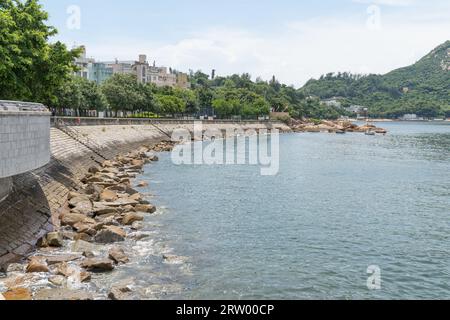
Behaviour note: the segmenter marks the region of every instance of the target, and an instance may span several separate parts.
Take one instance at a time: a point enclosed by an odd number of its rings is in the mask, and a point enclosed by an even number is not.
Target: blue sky
[[[209,73],[214,67],[220,75],[246,72],[267,79],[274,75],[284,82],[299,86],[312,77],[317,77],[326,72],[347,71],[362,73],[383,73],[395,68],[410,64],[439,44],[450,39],[450,6],[448,0],[336,0],[314,1],[286,0],[230,0],[226,1],[202,0],[167,0],[163,1],[133,0],[124,1],[112,0],[40,0],[44,7],[50,14],[50,23],[60,31],[56,38],[70,45],[87,45],[88,55],[100,60],[111,60],[115,58],[133,60],[141,53],[147,54],[150,61],[156,60],[157,64],[171,66],[180,70],[199,69]],[[68,13],[72,5],[80,10],[80,28],[70,28],[67,23],[78,17],[74,12]]]

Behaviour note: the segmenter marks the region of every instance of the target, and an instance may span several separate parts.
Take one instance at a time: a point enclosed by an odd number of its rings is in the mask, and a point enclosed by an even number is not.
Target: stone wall
[[[82,185],[81,180],[86,174],[88,169],[93,166],[99,166],[103,161],[136,149],[144,144],[149,145],[169,139],[167,135],[177,128],[193,130],[193,123],[186,123],[142,124],[142,122],[134,122],[130,124],[72,126],[67,129],[51,128],[50,133],[51,160],[47,165],[34,171],[18,175],[13,178],[13,190],[8,198],[0,204],[0,267],[21,259],[34,248],[38,239],[48,232],[57,228],[59,224],[58,217],[61,211],[66,208],[68,192],[80,189]],[[261,129],[275,127],[281,130],[290,130],[286,126],[280,123],[224,123],[206,125],[204,129],[212,127],[222,130],[231,128],[252,129]]]
[[[48,163],[50,159],[50,139],[49,135],[50,129],[50,114],[46,112],[24,111],[0,111],[0,178],[5,178],[24,173],[28,171],[36,169]]]

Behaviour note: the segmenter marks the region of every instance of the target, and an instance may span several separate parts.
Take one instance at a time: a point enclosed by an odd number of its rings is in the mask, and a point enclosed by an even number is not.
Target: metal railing
[[[83,145],[90,150],[100,157],[105,160],[107,160],[107,158],[101,154],[102,147],[101,146],[78,131],[66,125],[66,124],[63,119],[59,119],[54,123],[55,127],[65,133],[70,137],[76,141]]]
[[[28,102],[16,101],[0,100],[0,111],[26,111],[45,112],[49,112],[49,109],[45,106],[43,104],[37,103]]]

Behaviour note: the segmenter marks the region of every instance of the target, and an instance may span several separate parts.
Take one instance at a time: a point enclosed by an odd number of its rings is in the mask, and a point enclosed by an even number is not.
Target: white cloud
[[[411,64],[443,42],[450,39],[450,19],[444,14],[443,19],[433,19],[434,12],[429,13],[431,19],[426,19],[427,13],[422,11],[421,15],[404,17],[392,15],[382,15],[381,29],[376,31],[366,28],[365,15],[340,19],[321,18],[287,23],[281,32],[269,34],[258,33],[240,29],[214,28],[193,34],[187,38],[172,44],[146,44],[138,39],[115,46],[101,46],[97,43],[87,47],[91,55],[105,59],[117,57],[121,59],[135,59],[138,53],[146,52],[151,60],[156,59],[158,64],[170,66],[180,70],[200,69],[207,73],[216,68],[218,75],[248,72],[255,78],[260,75],[263,79],[270,79],[273,74],[284,83],[300,86],[312,77],[318,77],[322,74],[330,72],[347,71],[358,73],[385,73],[393,69]]]

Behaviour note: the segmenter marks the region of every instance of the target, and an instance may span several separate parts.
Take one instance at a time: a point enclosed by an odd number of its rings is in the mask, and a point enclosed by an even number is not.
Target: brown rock
[[[92,224],[88,224],[80,222],[76,224],[72,227],[79,233],[84,233],[89,235],[90,236],[96,236],[94,235],[98,232],[94,229],[94,225]]]
[[[51,232],[46,235],[46,241],[49,247],[62,247],[63,245],[63,239],[62,235],[58,232]]]
[[[100,195],[100,201],[108,202],[112,202],[118,199],[118,196],[116,192],[111,190],[105,189]]]
[[[91,273],[84,271],[83,270],[80,274],[80,280],[82,283],[91,281]]]
[[[33,257],[30,261],[26,268],[26,272],[29,273],[46,273],[50,271],[46,262],[45,261],[45,260],[39,258]]]
[[[75,197],[70,199],[69,204],[71,207],[75,207],[80,203],[87,201],[91,201],[90,200],[89,196],[85,195],[79,195]]]
[[[68,213],[61,216],[61,225],[65,226],[66,225],[73,226],[78,223],[86,223],[95,224],[95,220],[89,218],[82,214],[78,213]]]
[[[113,287],[112,287],[110,292],[108,295],[108,297],[112,300],[132,300],[133,298],[131,294],[133,292],[126,286],[115,286]]]
[[[30,290],[25,288],[15,288],[13,289],[12,289],[3,294],[5,300],[14,301],[18,301],[31,300],[32,298],[32,296]]]
[[[87,258],[82,262],[81,266],[86,269],[89,270],[101,272],[106,271],[112,271],[114,268],[113,261],[109,259],[105,258]]]
[[[90,234],[82,233],[78,233],[74,238],[75,241],[80,240],[88,242],[91,242],[92,240],[92,236],[88,235]]]
[[[148,204],[139,204],[135,206],[135,211],[139,212],[150,213],[152,214],[156,212],[156,207],[152,205]]]
[[[89,173],[95,174],[100,171],[97,167],[90,167],[88,170]]]
[[[141,214],[133,212],[125,214],[122,220],[122,224],[127,225],[132,225],[134,222],[139,221],[143,221],[144,219],[144,218]]]
[[[115,226],[108,226],[103,229],[103,230],[99,231],[95,237],[95,241],[99,243],[107,244],[108,243],[120,242],[124,241],[126,236],[126,232],[120,228]]]
[[[129,258],[126,255],[123,249],[119,247],[114,247],[110,249],[109,254],[109,258],[116,262],[118,264],[122,263],[124,264],[129,262]]]
[[[138,187],[147,187],[149,184],[146,182],[142,181],[138,183],[137,186]]]

